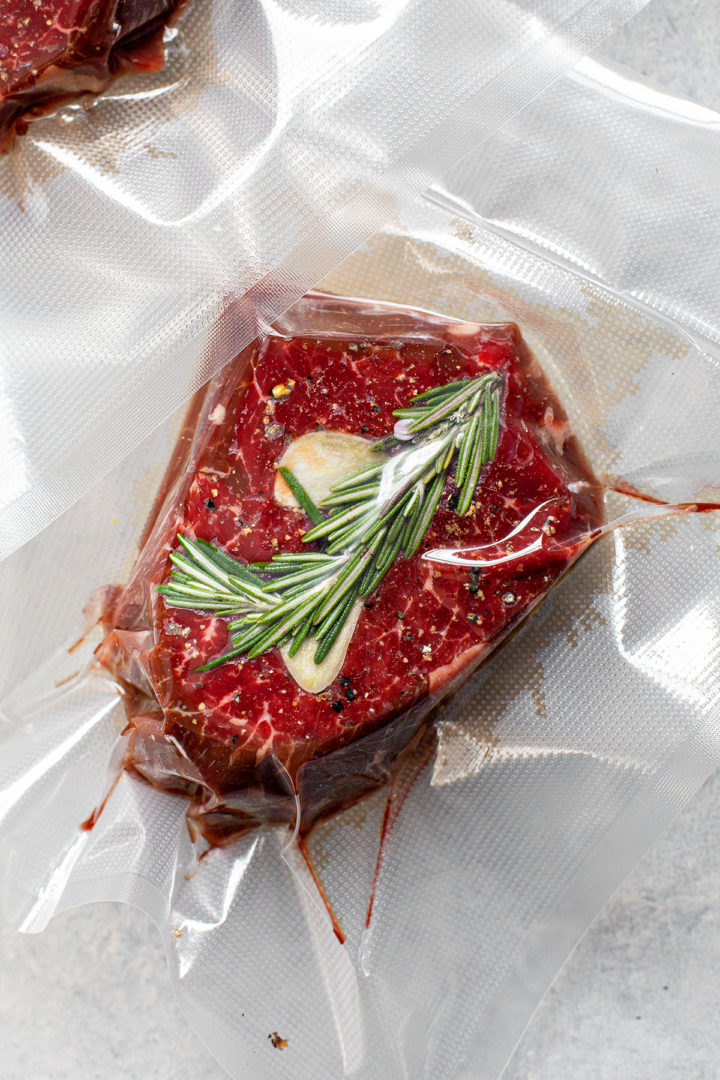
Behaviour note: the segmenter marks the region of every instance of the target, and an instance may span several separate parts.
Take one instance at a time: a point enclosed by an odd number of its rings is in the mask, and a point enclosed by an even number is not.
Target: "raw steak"
[[[185,0],[4,0],[0,7],[0,149],[8,148],[15,132],[24,133],[28,120],[47,111],[66,99],[86,92],[97,93],[105,89],[115,74],[124,69],[158,69],[164,62],[162,39],[164,25]]]
[[[515,326],[457,323],[419,312],[310,294],[274,330],[241,353],[210,385],[186,425],[165,487],[164,498],[132,577],[117,604],[104,658],[126,687],[130,721],[127,766],[156,785],[190,794],[203,831],[216,837],[265,821],[294,821],[299,798],[303,825],[386,781],[395,758],[417,732],[438,700],[457,686],[539,600],[588,543],[601,520],[600,494],[560,405]],[[393,411],[423,391],[491,370],[501,372],[505,381],[497,455],[481,475],[475,500],[466,516],[456,515],[457,493],[449,479],[420,550],[411,559],[398,558],[364,606],[337,678],[321,693],[307,693],[290,675],[277,647],[251,660],[244,656],[200,674],[196,669],[229,647],[227,619],[167,605],[156,586],[167,580],[177,532],[215,543],[233,556],[249,562],[268,560],[279,551],[308,550],[301,539],[310,526],[304,511],[279,505],[273,494],[278,462],[290,442],[313,430],[341,431],[376,439],[393,431]],[[481,547],[482,567],[452,565],[423,558],[431,550]]]

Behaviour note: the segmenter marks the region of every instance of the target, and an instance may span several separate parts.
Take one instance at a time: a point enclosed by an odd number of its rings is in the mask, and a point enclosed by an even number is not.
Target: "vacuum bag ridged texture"
[[[35,123],[0,162],[0,283],[7,396],[0,397],[0,557],[7,555],[56,518],[281,313],[393,215],[404,201],[422,192],[446,167],[484,139],[641,6],[645,0],[450,0],[323,0],[310,4],[300,0],[204,0],[187,5],[161,72],[122,76],[94,102],[68,106]]]
[[[504,649],[498,650],[436,715],[437,747],[420,776],[400,778],[369,927],[365,925],[387,797],[381,790],[313,829],[307,849],[348,941],[341,947],[287,828],[257,828],[199,861],[187,830],[186,801],[123,774],[92,832],[78,826],[103,798],[123,762],[125,710],[113,682],[92,666],[98,631],[68,653],[85,628],[77,609],[100,585],[128,581],[182,422],[184,406],[48,529],[0,565],[5,635],[0,682],[0,913],[25,931],[40,931],[57,911],[107,898],[139,904],[159,925],[173,985],[189,1023],[237,1080],[314,1080],[319,1076],[393,1080],[402,1075],[438,1080],[496,1080],[542,995],[604,901],[720,761],[720,595],[717,588],[718,513],[690,513],[607,490],[606,525],[635,521],[599,537]],[[655,500],[719,502],[720,282],[712,258],[718,247],[717,116],[597,68],[591,80],[557,84],[559,128],[548,127],[540,99],[536,125],[513,127],[493,149],[516,183],[489,188],[488,150],[478,145],[457,189],[446,173],[443,204],[424,198],[335,269],[322,288],[432,309],[472,323],[517,323],[568,413],[596,474]],[[13,367],[5,390],[14,405],[0,439],[30,434],[51,445],[71,393],[49,384],[50,412],[31,394],[23,411]],[[102,365],[114,407],[127,403],[122,349],[93,354],[90,372]],[[69,356],[59,348],[31,353],[50,372]],[[603,185],[586,183],[598,144],[607,178]],[[157,400],[178,388],[153,368]],[[133,265],[132,285],[152,293],[153,281]],[[35,296],[27,276],[2,295]],[[109,416],[86,398],[84,402],[101,431]],[[121,309],[147,329],[142,304]],[[82,297],[83,317],[97,318],[92,294]],[[281,1052],[267,1038],[275,1030],[289,1043]],[[70,503],[85,487],[62,488]],[[543,225],[522,216],[530,204]]]

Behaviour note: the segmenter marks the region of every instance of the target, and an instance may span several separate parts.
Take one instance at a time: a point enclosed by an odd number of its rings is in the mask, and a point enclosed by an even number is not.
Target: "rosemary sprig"
[[[170,553],[173,569],[169,579],[157,588],[170,606],[209,611],[228,618],[233,648],[197,670],[209,670],[239,655],[255,657],[275,646],[288,645],[292,657],[308,636],[316,641],[315,663],[324,661],[356,602],[368,596],[378,586],[398,556],[412,557],[426,535],[453,464],[458,516],[470,511],[483,466],[494,459],[498,446],[503,379],[494,371],[476,378],[457,381],[416,396],[407,408],[395,410],[397,421],[393,433],[375,443],[373,449],[392,455],[336,483],[318,508],[290,469],[281,468],[282,475],[313,526],[302,539],[323,544],[323,552],[280,553],[269,562],[247,567],[208,542],[177,534],[181,550]]]

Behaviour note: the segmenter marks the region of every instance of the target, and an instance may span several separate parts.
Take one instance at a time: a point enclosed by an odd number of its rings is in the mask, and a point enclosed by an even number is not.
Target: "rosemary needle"
[[[299,480],[288,468],[281,466],[279,471],[291,490],[301,508],[303,509],[314,525],[318,525],[325,520],[322,513],[313,501]]]

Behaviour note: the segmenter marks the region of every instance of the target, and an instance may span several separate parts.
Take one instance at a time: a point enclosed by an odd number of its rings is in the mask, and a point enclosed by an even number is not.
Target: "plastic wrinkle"
[[[531,529],[531,523],[536,522],[540,516],[547,518],[550,508],[555,505],[551,498],[535,508],[504,537],[500,541],[472,548],[444,549],[432,549],[422,555],[425,561],[476,567],[491,567],[524,559],[544,548],[542,529],[536,526]],[[503,546],[526,531],[535,531],[542,533],[528,545],[515,551],[509,551]],[[556,547],[560,551],[559,545],[548,544],[545,548],[545,553],[549,555]],[[592,530],[593,539],[598,533]],[[592,534],[584,533],[585,538]],[[578,543],[583,538],[577,537]]]
[[[457,564],[470,567],[485,568],[524,560],[541,550],[546,558],[552,558],[554,552],[563,558],[566,548],[544,540],[541,534],[531,544],[517,550],[498,552],[494,558],[488,558],[486,553],[511,540],[523,532],[544,508],[552,506],[553,502],[549,501],[529,514],[527,518],[498,543],[465,549],[434,549],[423,554],[425,561],[450,565]],[[669,517],[720,511],[720,503],[694,503],[666,504],[647,496],[618,487],[611,489],[648,503],[657,508],[631,512],[613,520],[602,524],[587,532],[576,534],[571,542],[582,544],[608,534],[618,528],[659,520]]]

